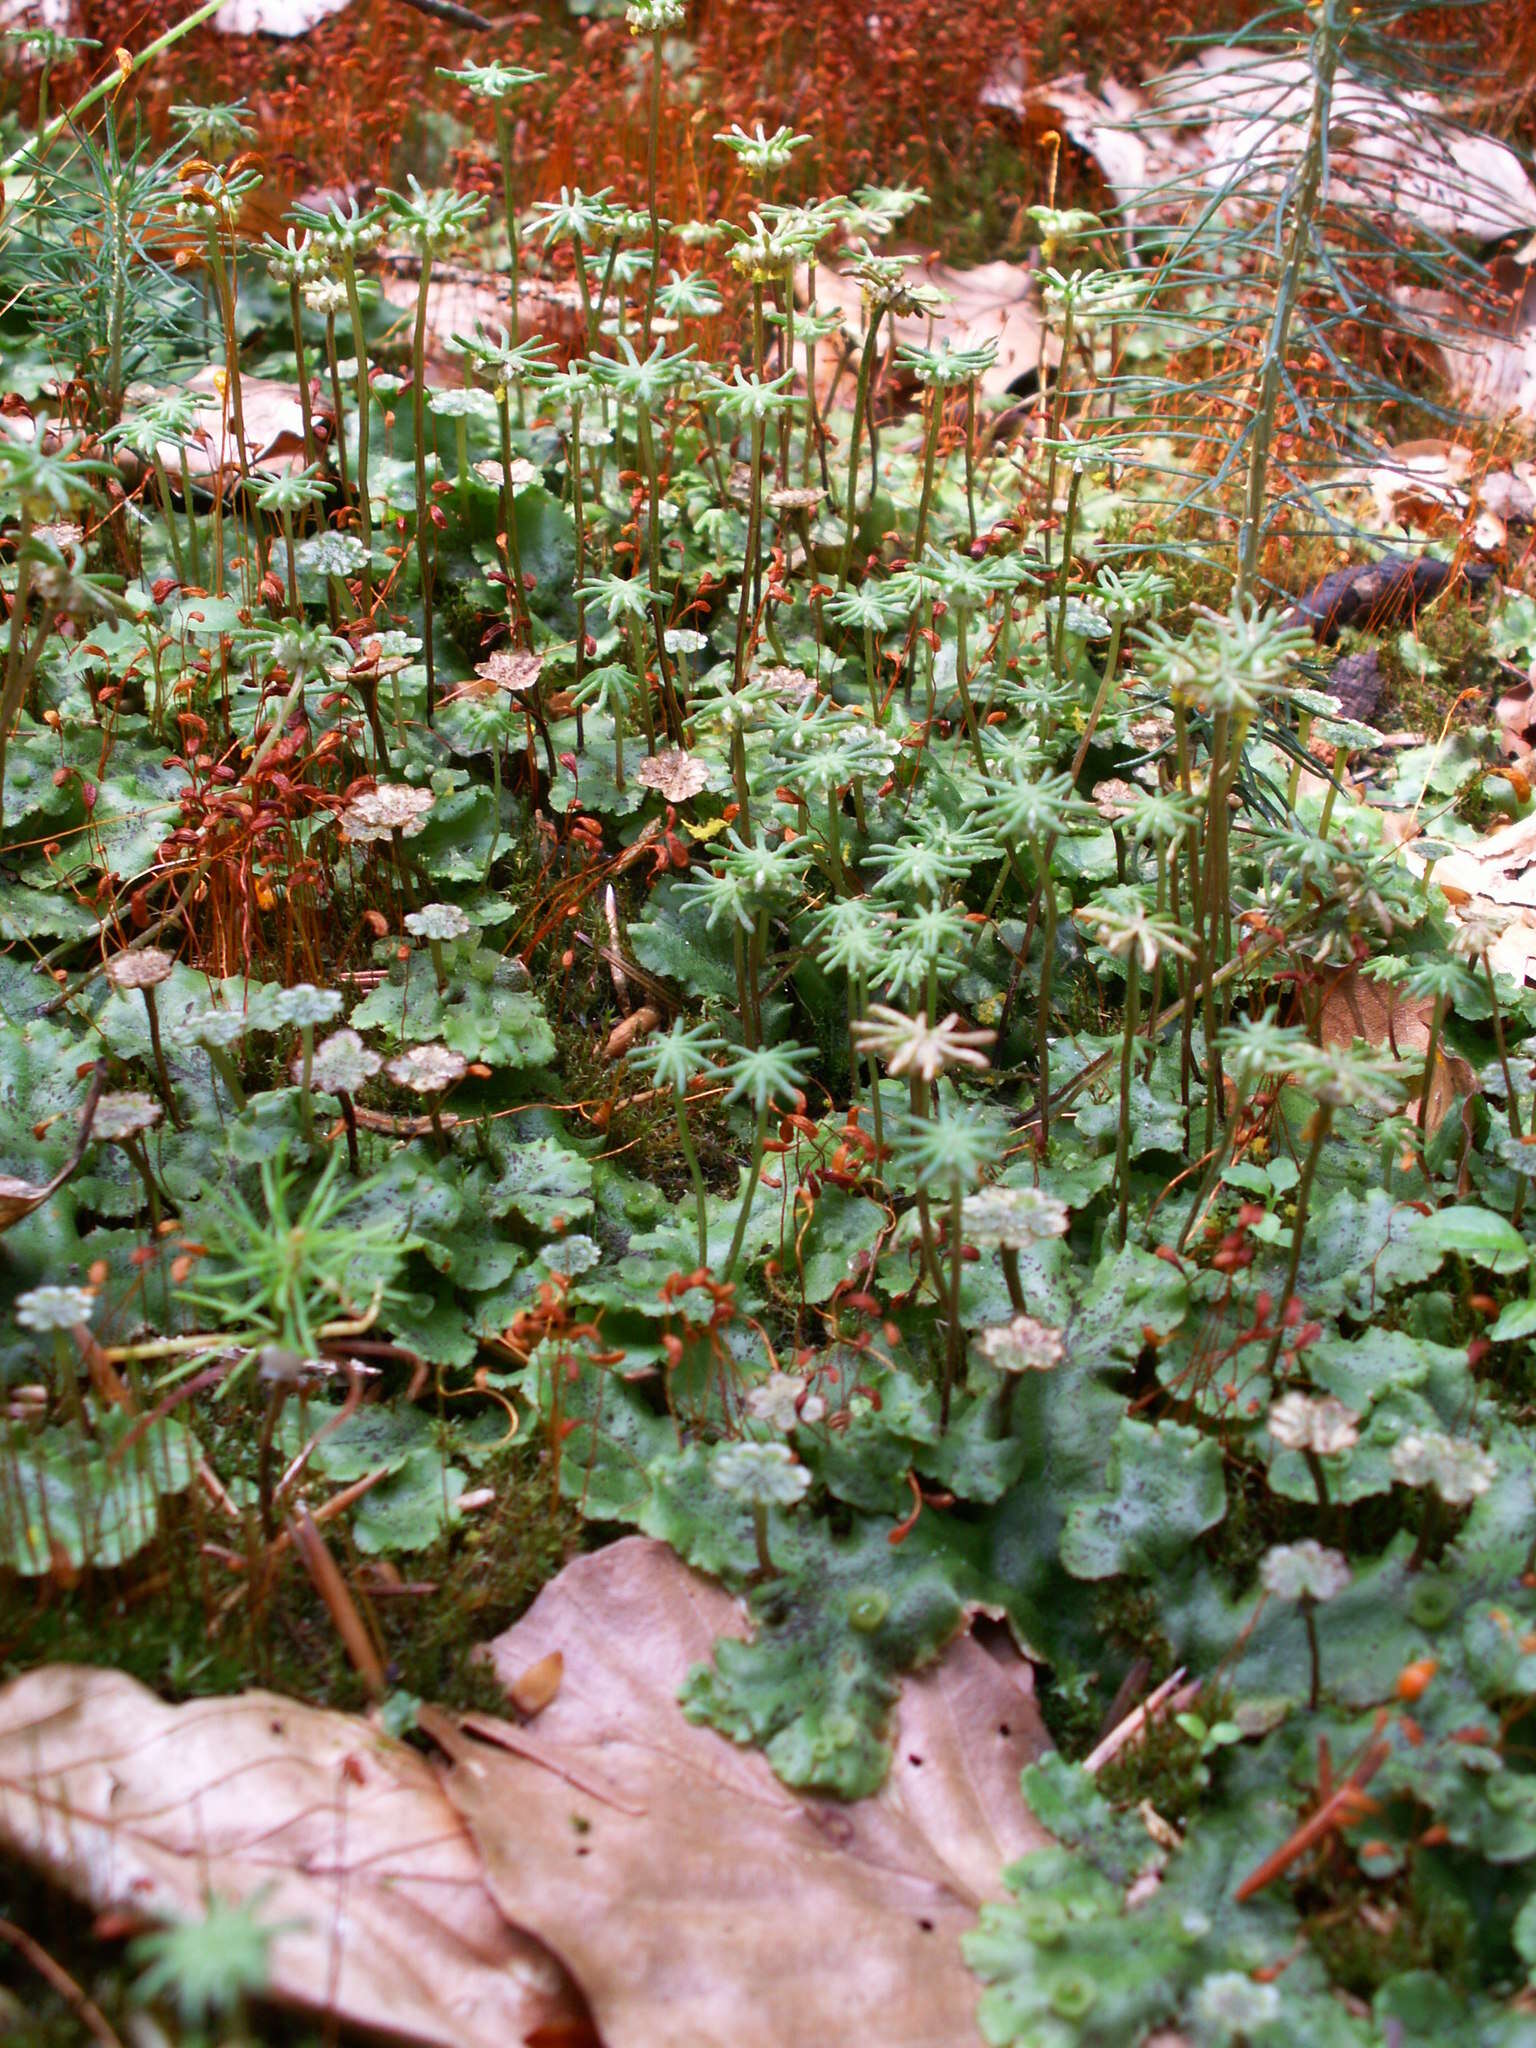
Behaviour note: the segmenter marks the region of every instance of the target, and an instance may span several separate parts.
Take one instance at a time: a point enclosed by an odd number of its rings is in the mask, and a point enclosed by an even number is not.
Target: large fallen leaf
[[[1479,469],[1471,446],[1430,437],[1383,449],[1369,465],[1340,472],[1336,481],[1367,493],[1380,530],[1414,529],[1468,540],[1477,549],[1494,554],[1507,546],[1511,530],[1528,529],[1536,517],[1536,465],[1518,459],[1502,470]]]
[[[306,34],[321,22],[349,6],[352,0],[226,0],[213,17],[213,27],[220,32],[232,35],[261,34],[284,40],[296,39]]]
[[[999,398],[1038,374],[1043,341],[1046,365],[1053,368],[1060,359],[1060,337],[1045,329],[1035,275],[1023,266],[1000,260],[965,270],[911,256],[906,265],[910,280],[942,295],[943,304],[929,315],[888,317],[882,326],[882,354],[890,360],[881,385],[887,395],[902,373],[893,361],[898,346],[936,347],[945,340],[957,347],[974,347],[989,341],[997,343],[996,363],[976,381],[983,397]],[[841,316],[842,338],[822,343],[817,352],[817,395],[824,400],[837,369],[850,363],[864,338],[866,315],[858,280],[828,265],[816,273],[816,299],[821,310]],[[844,398],[851,403],[851,377],[845,381]]]
[[[478,327],[493,335],[509,326],[509,300],[506,280],[492,274],[439,264],[428,283],[426,339],[429,382],[463,382],[464,355],[455,344],[456,336],[473,337]],[[567,351],[577,347],[583,338],[583,316],[577,287],[546,280],[524,279],[519,290],[520,336],[546,340]],[[405,314],[414,315],[419,295],[419,273],[386,265],[380,277],[382,299]]]
[[[1142,94],[1107,75],[1097,93],[1088,88],[1082,74],[1067,75],[1030,88],[1020,72],[1000,68],[984,82],[980,96],[982,106],[1013,113],[1021,119],[1048,120],[1095,165],[1116,204],[1133,219],[1137,203],[1187,161],[1184,150],[1171,148],[1163,134],[1135,117],[1145,114],[1146,100]]]
[[[358,1719],[260,1692],[172,1707],[118,1672],[52,1665],[0,1688],[0,1843],[8,1856],[36,1866],[94,1906],[160,1920],[203,1918],[210,1888],[226,1901],[254,1903],[259,1920],[276,1929],[270,1949],[270,1995],[356,2025],[447,2048],[503,2048],[529,2040],[590,2041],[579,1998],[548,1952],[507,1924],[486,1889],[474,1847],[427,1760]]]
[[[1411,997],[1391,985],[1372,979],[1351,966],[1331,982],[1317,1018],[1320,1042],[1345,1047],[1360,1039],[1399,1059],[1416,1055],[1420,1067],[1429,1044],[1434,1005],[1432,999]],[[1470,1065],[1458,1055],[1447,1056],[1442,1042],[1437,1051],[1422,1119],[1426,1131],[1435,1132],[1458,1100],[1474,1091],[1476,1081]]]
[[[196,400],[191,432],[182,448],[168,441],[158,449],[169,475],[208,484],[218,480],[225,491],[239,479],[239,443],[230,403],[220,390],[225,373],[209,366],[192,377],[183,389]],[[302,468],[304,458],[303,418],[297,387],[276,380],[242,375],[241,396],[248,468],[266,475]],[[318,430],[323,440],[331,429],[328,404],[318,416]]]
[[[525,1753],[505,1755],[459,1739],[448,1790],[476,1837],[492,1890],[507,1917],[544,1939],[582,1985],[606,2048],[779,2048],[867,2038],[885,2048],[974,2048],[976,1990],[957,1945],[983,1897],[998,1897],[1001,1866],[1044,1840],[1019,1795],[1020,1768],[1047,1747],[1022,1660],[1000,1661],[969,1635],[901,1689],[894,1767],[879,1797],[849,1806],[790,1794],[760,1756],[682,1718],[676,1694],[689,1668],[746,1625],[739,1603],[683,1566],[665,1545],[636,1536],[571,1564],[489,1651],[506,1683],[557,1651],[564,1661],[561,1689],[530,1730],[512,1734]]]
[[[1267,202],[1288,185],[1304,148],[1314,86],[1306,58],[1226,45],[1204,48],[1197,59],[1150,82],[1144,93],[1107,79],[1097,94],[1077,74],[1031,86],[998,72],[982,86],[982,104],[1027,116],[1039,108],[1097,165],[1117,204],[1131,216],[1151,204],[1178,210],[1193,185]],[[1408,92],[1391,95],[1346,70],[1340,73],[1334,95],[1326,197],[1338,205],[1409,220],[1430,234],[1488,243],[1536,227],[1536,187],[1516,151],[1492,137],[1447,123],[1431,95]]]
[[[1458,846],[1434,860],[1432,879],[1444,892],[1454,917],[1468,919],[1487,916],[1506,921],[1505,928],[1489,949],[1488,959],[1496,972],[1512,976],[1517,982],[1536,981],[1536,818],[1536,814],[1495,829],[1471,846]],[[1402,858],[1414,873],[1423,874],[1427,863],[1411,839],[1401,846]]]
[[[1341,70],[1332,101],[1327,197],[1371,214],[1396,213],[1433,234],[1489,242],[1536,227],[1536,187],[1515,151],[1492,137],[1449,124],[1430,94],[1410,92],[1390,94],[1350,72]],[[1182,128],[1200,130],[1210,160],[1202,174],[1207,186],[1224,186],[1236,171],[1255,175],[1262,190],[1275,192],[1290,179],[1304,147],[1315,82],[1307,59],[1214,45],[1155,83],[1151,95],[1162,117]]]
[[[1418,324],[1420,344],[1435,358],[1454,401],[1467,411],[1493,420],[1517,416],[1536,421],[1536,271],[1513,259],[1503,259],[1492,268],[1493,283],[1502,295],[1502,309],[1492,315],[1474,308],[1471,316],[1464,300],[1450,293],[1411,290],[1399,294],[1399,302]]]

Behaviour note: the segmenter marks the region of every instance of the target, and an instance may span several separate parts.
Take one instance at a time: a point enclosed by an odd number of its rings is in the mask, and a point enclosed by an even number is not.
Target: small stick
[[[1082,1768],[1092,1775],[1140,1735],[1151,1721],[1157,1718],[1171,1702],[1175,1711],[1192,1702],[1199,1689],[1199,1680],[1179,1691],[1186,1674],[1185,1667],[1181,1667],[1155,1689],[1142,1704],[1129,1714],[1101,1741],[1084,1761]]]
[[[70,1974],[26,1932],[7,1919],[0,1918],[0,1939],[14,1947],[66,2002],[102,2048],[124,2048],[121,2040],[99,2009]]]
[[[199,1480],[208,1496],[224,1515],[236,1521],[240,1520],[240,1511],[205,1457],[200,1457],[196,1467]]]
[[[297,1508],[286,1524],[292,1541],[329,1612],[356,1671],[375,1698],[382,1698],[388,1690],[383,1663],[340,1571],[312,1517],[302,1508]]]
[[[1390,1755],[1391,1745],[1379,1740],[1368,1747],[1350,1774],[1273,1854],[1260,1863],[1238,1887],[1233,1895],[1236,1903],[1244,1903],[1288,1869],[1299,1858],[1334,1829],[1348,1825],[1375,1804],[1364,1799],[1363,1788]]]

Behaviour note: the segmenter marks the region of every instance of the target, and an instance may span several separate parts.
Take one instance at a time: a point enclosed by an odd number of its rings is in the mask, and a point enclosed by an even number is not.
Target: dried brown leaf
[[[454,336],[473,336],[478,326],[493,334],[509,326],[509,300],[506,282],[473,270],[435,265],[427,296],[427,332],[428,382],[455,385],[463,383],[463,350],[455,345]],[[576,287],[545,280],[524,280],[519,291],[519,317],[522,339],[541,338],[567,350],[581,341],[583,329],[581,302]],[[414,317],[419,293],[419,276],[386,266],[379,281],[384,302]]]
[[[358,2025],[445,2048],[508,2048],[548,2028],[588,2042],[581,2002],[561,1967],[536,1941],[508,1926],[486,1889],[476,1852],[428,1761],[362,1720],[261,1692],[170,1707],[123,1673],[52,1665],[0,1688],[0,1842],[6,1854],[37,1867],[93,1907],[161,1919],[201,1918],[209,1888],[231,1901],[261,1900],[257,1916],[273,1928],[270,1987],[273,1998]]]
[[[542,1762],[460,1741],[448,1788],[483,1851],[489,1884],[507,1916],[544,1938],[582,1984],[607,2048],[692,2048],[729,2041],[733,2048],[770,2048],[847,2038],[851,2015],[861,2015],[882,2048],[974,2048],[977,1987],[960,1958],[959,1941],[983,1897],[1000,1896],[1001,1866],[1044,1840],[1022,1804],[1018,1771],[1047,1745],[1022,1661],[1005,1667],[969,1636],[902,1688],[893,1773],[879,1797],[851,1807],[789,1793],[760,1756],[682,1718],[676,1689],[720,1636],[745,1632],[742,1607],[655,1542],[633,1537],[571,1564],[489,1651],[505,1681],[558,1649],[564,1660],[563,1686],[537,1723]],[[627,1795],[632,1811],[574,1788],[578,1771]]]
[[[1347,1047],[1358,1038],[1396,1056],[1423,1055],[1428,1048],[1434,1004],[1430,998],[1411,998],[1389,984],[1371,979],[1352,966],[1333,980],[1319,1014],[1319,1033],[1322,1044]],[[1459,1056],[1447,1056],[1442,1045],[1437,1051],[1434,1073],[1430,1078],[1423,1124],[1429,1132],[1436,1130],[1457,1101],[1473,1091],[1477,1082],[1470,1065]]]
[[[881,355],[891,359],[900,344],[934,348],[946,340],[956,347],[973,347],[992,340],[998,344],[996,363],[977,382],[981,395],[996,398],[1008,392],[1021,378],[1037,374],[1043,344],[1048,369],[1060,362],[1060,336],[1045,328],[1035,274],[1021,265],[999,260],[967,270],[914,258],[908,258],[908,274],[913,281],[943,294],[946,302],[931,315],[889,316],[881,326]],[[834,337],[816,350],[817,399],[828,399],[838,366],[864,339],[866,314],[857,280],[829,266],[817,270],[816,297],[823,310],[840,314],[846,339]],[[851,402],[852,388],[845,378],[840,402]]]

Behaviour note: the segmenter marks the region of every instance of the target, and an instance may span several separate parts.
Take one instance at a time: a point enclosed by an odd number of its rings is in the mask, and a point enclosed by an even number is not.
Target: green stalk
[[[325,351],[337,426],[336,444],[343,497],[350,495],[350,489],[344,425],[345,412],[335,335],[334,315],[328,314],[326,318]]]
[[[1275,1309],[1275,1329],[1266,1357],[1264,1371],[1266,1375],[1272,1375],[1283,1344],[1285,1329],[1283,1318],[1286,1307],[1295,1294],[1311,1192],[1321,1154],[1332,1126],[1334,1109],[1328,1104],[1319,1104],[1316,1114],[1313,1136],[1296,1190],[1295,1213],[1285,1286]]]
[[[1074,307],[1069,299],[1065,308],[1062,338],[1062,350],[1055,386],[1048,436],[1051,445],[1048,460],[1045,506],[1045,521],[1042,544],[1047,564],[1050,558],[1050,521],[1053,510],[1061,429],[1069,379],[1070,352],[1074,333]],[[1070,562],[1070,540],[1064,544],[1065,559]],[[1071,498],[1069,494],[1068,526],[1071,520]]]
[[[642,720],[646,736],[648,755],[654,756],[656,749],[655,721],[650,698],[650,685],[648,680],[644,638],[637,621],[630,619],[626,623],[630,644],[631,663],[636,675]]]
[[[237,1070],[227,1050],[218,1046],[208,1045],[204,1047],[212,1065],[227,1089],[237,1112],[243,1112],[247,1105],[247,1099]]]
[[[1082,474],[1082,464],[1074,463],[1069,486],[1067,505],[1063,525],[1063,557],[1058,583],[1058,604],[1056,628],[1053,638],[1053,675],[1058,686],[1062,684],[1064,668],[1065,621],[1077,506]]]
[[[318,460],[314,434],[302,326],[301,288],[297,275],[289,279],[290,318],[295,350],[296,372],[300,398],[305,467],[313,467]]]
[[[1299,1603],[1309,1648],[1310,1664],[1309,1711],[1315,1713],[1319,1710],[1321,1681],[1320,1652],[1315,1619],[1315,1602],[1304,1594]]]
[[[707,1201],[705,1182],[687,1121],[684,1090],[674,1090],[674,1108],[679,1140],[692,1180],[695,1193],[699,1267],[704,1270],[708,1265]]]
[[[584,598],[579,594],[585,582],[585,527],[583,477],[581,443],[581,405],[579,399],[573,399],[571,405],[571,427],[568,468],[572,489],[573,519],[575,534],[577,613],[574,679],[578,696],[584,671],[586,634]],[[577,717],[578,745],[582,739],[581,714],[578,708]]]
[[[520,346],[520,283],[521,261],[520,229],[516,202],[511,122],[498,104],[495,116],[496,137],[502,180],[504,210],[509,240],[510,262],[509,291],[509,329],[511,346],[514,351]],[[517,402],[517,422],[520,429],[525,425],[524,395],[519,384]]]
[[[423,247],[413,343],[413,405],[415,444],[415,486],[417,521],[416,543],[423,610],[423,632],[426,676],[426,723],[432,724],[435,707],[435,668],[433,642],[432,554],[426,473],[425,423],[425,356],[428,292],[433,257],[429,249]]]
[[[296,619],[300,614],[300,602],[297,582],[296,549],[292,510],[284,504],[280,511],[279,517],[287,554],[287,577],[289,610]]]
[[[960,1315],[961,1286],[963,1269],[962,1187],[957,1180],[951,1191],[949,1223],[950,1281],[945,1355],[941,1388],[940,1421],[941,1431],[947,1429],[952,1393],[960,1365],[963,1336]]]
[[[300,1113],[302,1134],[311,1147],[314,1142],[312,1091],[312,1072],[314,1048],[313,1025],[301,1025],[302,1064],[300,1082]]]
[[[964,721],[978,769],[985,780],[987,774],[987,765],[976,713],[969,689],[968,636],[967,631],[969,620],[967,610],[962,606],[956,606],[956,639],[957,645],[956,682],[962,705]]]
[[[596,325],[596,314],[592,300],[586,271],[583,245],[579,237],[572,236],[572,244],[576,260],[576,275],[582,306],[587,346],[585,353],[589,358],[596,353],[597,332]]]
[[[1260,382],[1254,404],[1244,509],[1239,530],[1235,595],[1240,602],[1250,594],[1257,572],[1261,527],[1267,496],[1268,472],[1280,396],[1283,387],[1290,330],[1306,276],[1311,249],[1311,233],[1323,186],[1329,154],[1329,129],[1341,43],[1339,16],[1348,0],[1319,0],[1310,51],[1313,91],[1305,147],[1290,184],[1292,223],[1284,266],[1275,295]]]
[[[516,516],[515,491],[512,474],[513,463],[510,412],[506,387],[502,385],[497,392],[501,458],[503,473],[502,507],[507,547],[507,563],[511,584],[510,599],[514,634],[519,645],[531,650],[533,643],[531,617],[527,606]],[[518,400],[521,407],[521,386]]]
[[[186,582],[182,544],[173,509],[169,478],[157,446],[151,457],[152,466],[163,511],[164,519],[178,581]]]
[[[1048,1157],[1050,1092],[1050,1041],[1051,999],[1055,960],[1058,911],[1056,890],[1049,871],[1049,856],[1042,860],[1040,849],[1031,842],[1031,852],[1039,872],[1044,917],[1042,958],[1036,1012],[1036,1048],[1038,1083],[1039,1152],[1042,1160]]]
[[[491,832],[482,879],[482,886],[488,886],[498,846],[501,814],[502,780],[501,747],[499,741],[491,750],[493,813]]]
[[[226,376],[237,445],[237,461],[242,484],[241,515],[249,512],[251,481],[244,419],[242,386],[234,293],[219,229],[216,225],[209,233],[209,252],[225,335]],[[258,531],[258,556],[264,554]]]
[[[193,584],[199,588],[203,587],[202,555],[192,485],[187,473],[186,452],[184,445],[178,443],[178,460],[182,482],[184,509],[187,526],[187,540],[189,563]]]
[[[845,533],[838,580],[839,591],[847,586],[855,535],[860,439],[868,397],[870,381],[877,353],[879,332],[883,308],[874,308],[860,359],[850,440],[847,498],[845,512]]]
[[[1433,1082],[1436,1062],[1443,1030],[1446,999],[1442,996],[1435,1001],[1432,1010],[1425,1055],[1419,1107],[1419,1151],[1422,1159],[1426,1149],[1429,1135],[1427,1125],[1430,1092]]]
[[[369,469],[371,394],[368,371],[367,346],[353,254],[349,248],[343,251],[343,273],[354,343],[358,421],[357,474],[356,501],[363,545],[368,552],[362,579],[362,600],[365,613],[372,609],[371,571],[372,533]],[[338,434],[345,447],[344,416],[338,410]]]
[[[1141,982],[1139,957],[1134,945],[1125,957],[1126,991],[1120,1075],[1120,1100],[1116,1160],[1118,1243],[1123,1248],[1128,1240],[1129,1180],[1129,1153],[1133,1059],[1140,1005]]]
[[[751,449],[751,475],[748,524],[742,576],[738,600],[738,614],[732,687],[738,692],[743,687],[749,642],[748,622],[753,613],[752,590],[760,545],[761,513],[761,475],[764,440],[764,422],[760,418],[753,423]]]
[[[975,493],[977,393],[977,381],[973,377],[967,385],[967,423],[965,445],[965,470],[969,540],[974,546],[978,535]]]
[[[661,32],[657,31],[652,34],[647,167],[647,200],[651,230],[651,261],[643,328],[643,349],[647,354],[650,349],[659,271],[661,239],[657,192],[662,73],[663,65]]]
[[[185,1129],[185,1125],[170,1078],[162,1043],[157,1004],[153,987],[145,986],[141,991],[144,998],[148,1021],[153,1060],[168,1115],[177,1130]]]
[[[749,1171],[722,1278],[725,1284],[729,1284],[734,1274],[740,1255],[748,1218],[762,1170],[769,1104],[765,1100],[758,1109]]]
[[[925,544],[935,472],[938,443],[942,420],[941,390],[935,386],[930,388],[927,426],[924,449],[922,482],[914,545],[914,555],[921,557]]]

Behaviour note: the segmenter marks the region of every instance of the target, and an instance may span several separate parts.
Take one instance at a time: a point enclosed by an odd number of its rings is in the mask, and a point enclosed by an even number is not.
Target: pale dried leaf
[[[1493,266],[1494,284],[1507,297],[1507,310],[1494,319],[1470,316],[1465,302],[1453,294],[1407,289],[1397,295],[1400,306],[1413,316],[1456,404],[1473,414],[1500,420],[1515,416],[1536,420],[1536,273],[1507,260]]]
[[[164,442],[158,450],[169,475],[210,483],[218,478],[227,490],[239,474],[239,449],[231,405],[219,395],[216,382],[223,374],[209,366],[198,372],[184,388],[196,398],[193,430],[184,446]],[[241,390],[248,467],[270,473],[299,470],[304,464],[303,414],[296,385],[243,374]]]
[[[881,355],[893,358],[898,345],[935,348],[945,341],[966,349],[992,340],[998,344],[996,364],[976,381],[983,397],[998,398],[1022,379],[1038,373],[1043,342],[1046,366],[1052,369],[1060,360],[1059,336],[1045,327],[1034,273],[1020,265],[998,260],[966,270],[913,257],[906,259],[909,278],[944,295],[945,303],[930,315],[888,316],[881,325]],[[863,343],[866,315],[858,281],[828,265],[816,273],[816,298],[821,309],[841,316],[845,339],[834,338],[819,345],[816,356],[817,399],[826,400],[839,363]],[[843,401],[851,402],[852,386],[844,379]]]
[[[675,1694],[720,1636],[745,1633],[740,1603],[685,1568],[665,1545],[634,1537],[568,1565],[517,1624],[488,1647],[504,1681],[558,1649],[564,1660],[563,1686],[537,1723],[542,1763],[465,1744],[447,1786],[480,1844],[490,1885],[507,1916],[546,1939],[581,1982],[607,2048],[729,2043],[738,2048],[846,2040],[851,2014],[869,2014],[882,2048],[974,2048],[977,1988],[957,1945],[983,1897],[1001,1897],[1000,1868],[1044,1839],[1021,1801],[1019,1769],[1047,1746],[1022,1661],[1006,1668],[970,1637],[902,1687],[892,1776],[878,1798],[849,1807],[789,1793],[760,1756],[684,1719]],[[573,1788],[575,1773],[623,1794],[632,1810]]]
[[[507,282],[480,272],[435,265],[427,294],[427,353],[429,382],[455,384],[463,382],[464,356],[454,337],[473,337],[478,327],[492,336],[509,326],[510,309]],[[543,339],[568,350],[582,339],[583,315],[577,287],[544,280],[523,280],[518,297],[521,339]],[[414,317],[419,295],[419,277],[387,266],[379,277],[384,302]]]
[[[1341,72],[1333,97],[1327,197],[1342,204],[1409,217],[1430,233],[1486,242],[1536,226],[1536,187],[1514,150],[1490,136],[1456,128],[1443,120],[1432,95],[1408,92],[1391,95],[1347,72]],[[1309,62],[1238,47],[1207,47],[1197,60],[1156,81],[1152,97],[1166,120],[1198,133],[1209,162],[1202,175],[1211,187],[1225,186],[1239,167],[1266,193],[1280,190],[1305,146],[1314,84]]]
[[[1043,84],[1026,99],[1055,122],[1060,131],[1096,165],[1116,204],[1133,217],[1136,204],[1175,169],[1169,143],[1156,129],[1137,126],[1147,104],[1142,94],[1108,76],[1099,95],[1088,89],[1080,73]]]
[[[983,85],[982,103],[1026,116],[1038,109],[1095,163],[1127,220],[1160,202],[1160,189],[1197,181],[1216,191],[1239,190],[1250,200],[1272,200],[1285,186],[1305,145],[1314,81],[1307,61],[1240,46],[1217,45],[1149,84],[1145,96],[1108,78],[1097,94],[1076,74],[1028,88],[1001,71]],[[1326,198],[1374,214],[1404,215],[1431,234],[1487,243],[1536,226],[1536,187],[1517,152],[1495,138],[1446,123],[1429,94],[1386,93],[1345,71],[1335,89]]]
[[[508,2048],[546,2027],[582,2028],[582,2006],[559,1964],[537,1942],[507,1925],[486,1889],[474,1847],[425,1759],[358,1719],[261,1692],[170,1707],[123,1673],[52,1665],[0,1688],[0,1843],[7,1855],[41,1869],[92,1907],[161,1919],[201,1919],[210,1886],[227,1901],[252,1900],[265,1889],[258,1916],[273,1928],[270,1987],[275,1998],[367,2028],[447,2048]]]
[[[213,17],[213,27],[222,33],[233,35],[264,35],[288,41],[303,36],[324,20],[346,8],[352,0],[227,0]]]
[[[1432,999],[1410,997],[1390,984],[1372,979],[1351,966],[1332,982],[1318,1015],[1320,1043],[1347,1047],[1358,1038],[1396,1056],[1416,1056],[1419,1065],[1429,1044],[1434,1005]],[[1475,1077],[1468,1063],[1458,1056],[1446,1054],[1442,1040],[1429,1083],[1423,1122],[1429,1132],[1436,1130],[1457,1101],[1475,1089]]]

